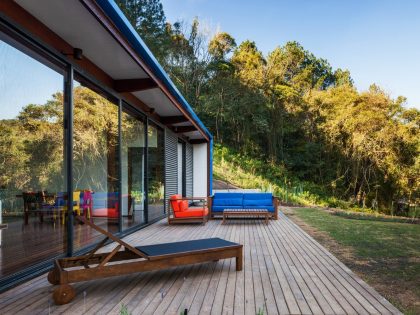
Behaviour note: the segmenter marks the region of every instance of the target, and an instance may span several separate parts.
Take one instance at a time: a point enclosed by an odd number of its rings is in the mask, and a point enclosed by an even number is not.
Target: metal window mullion
[[[118,178],[119,191],[118,196],[119,196],[118,200],[119,206],[119,232],[122,232],[123,226],[123,221],[122,223],[123,218],[122,214],[123,210],[123,203],[122,205],[123,200],[122,195],[122,101],[120,98],[118,101],[118,167],[118,174],[119,180]]]
[[[145,194],[144,203],[143,208],[144,206],[144,215],[145,223],[147,224],[149,220],[149,195],[149,169],[148,165],[149,161],[148,150],[148,136],[149,120],[150,119],[146,118],[145,123],[145,163],[144,168],[145,166],[145,170],[144,177],[145,175],[144,188]]]
[[[74,70],[72,65],[68,65],[66,75],[64,94],[65,100],[65,113],[66,141],[66,156],[67,188],[67,196],[68,194],[67,203],[67,253],[68,257],[73,255],[74,228],[73,209],[73,123],[74,119],[73,88]]]

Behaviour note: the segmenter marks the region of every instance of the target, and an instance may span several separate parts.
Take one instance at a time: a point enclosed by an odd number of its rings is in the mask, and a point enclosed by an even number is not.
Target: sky
[[[376,83],[394,98],[400,95],[407,97],[406,107],[415,107],[420,110],[420,0],[222,0],[161,0],[168,21],[172,23],[178,20],[189,22],[195,17],[214,30],[226,32],[233,36],[238,44],[248,39],[256,42],[258,48],[265,54],[289,41],[298,41],[303,47],[321,58],[327,59],[334,69],[339,68],[350,70],[353,79],[357,88],[362,91],[367,89],[372,83]]]

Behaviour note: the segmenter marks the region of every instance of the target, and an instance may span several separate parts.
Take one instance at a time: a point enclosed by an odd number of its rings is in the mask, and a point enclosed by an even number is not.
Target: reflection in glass
[[[136,225],[145,223],[144,198],[144,184],[145,138],[145,128],[144,119],[124,109],[122,116],[122,123],[121,127],[122,133],[122,191],[123,197],[122,206],[123,228],[127,228]]]
[[[94,223],[113,233],[118,232],[119,214],[118,140],[118,107],[106,98],[89,88],[89,84],[80,80],[74,83],[74,116],[73,139],[73,187],[76,195],[75,211]],[[76,250],[97,241],[98,233],[86,225],[77,224],[74,230],[74,246]]]
[[[164,131],[158,127],[151,124],[149,124],[148,131],[148,205],[148,220],[151,221],[165,214],[164,203]]]
[[[63,99],[63,72],[58,68],[54,70],[44,64],[53,65],[37,56],[29,56],[25,48],[0,34],[0,278],[10,275],[35,264],[62,254],[66,251],[66,225],[65,204],[66,194],[64,158]],[[13,47],[24,49],[25,53]]]

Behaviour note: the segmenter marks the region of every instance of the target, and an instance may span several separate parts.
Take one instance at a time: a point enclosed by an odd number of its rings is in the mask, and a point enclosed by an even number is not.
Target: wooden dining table
[[[54,218],[60,217],[60,215],[64,208],[63,206],[57,206],[51,205],[46,201],[50,201],[53,203],[57,197],[57,194],[45,193],[42,196],[45,202],[33,201],[35,202],[28,202],[24,200],[24,224],[27,225],[29,224],[29,217],[30,213],[38,214],[42,224],[43,220],[44,214],[52,214]],[[36,196],[40,192],[25,192],[26,194]],[[24,198],[24,193],[16,195],[16,198]],[[30,204],[35,204],[35,209],[30,209]]]

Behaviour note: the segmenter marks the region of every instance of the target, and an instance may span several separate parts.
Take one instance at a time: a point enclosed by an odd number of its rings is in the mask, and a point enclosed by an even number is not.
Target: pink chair
[[[83,200],[80,206],[80,207],[83,211],[83,215],[84,215],[86,219],[90,220],[91,218],[93,201],[92,192],[89,190],[84,190],[83,193]]]

